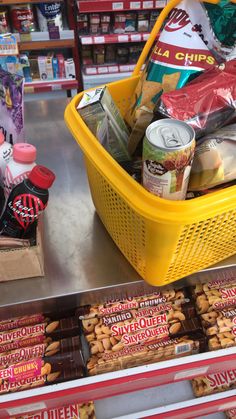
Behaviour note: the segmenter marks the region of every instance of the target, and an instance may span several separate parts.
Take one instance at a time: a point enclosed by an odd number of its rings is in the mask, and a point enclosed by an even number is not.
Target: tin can
[[[0,8],[0,34],[2,34],[9,33],[10,31],[8,16],[8,14],[7,9],[3,8]]]
[[[17,4],[13,6],[11,6],[11,17],[12,25],[14,32],[25,33],[27,33],[32,32],[36,30],[33,11],[31,5],[29,4],[19,5],[21,4]]]
[[[195,134],[193,129],[184,122],[171,119],[163,119],[152,123],[148,126],[144,140],[143,147],[143,186],[152,193],[163,198],[173,200],[184,200],[186,196],[188,184],[195,147]]]
[[[63,31],[62,14],[61,3],[41,3],[37,5],[37,14],[39,27],[40,31],[48,31],[48,24],[49,22],[54,25],[52,26],[57,26],[61,32],[62,29]]]

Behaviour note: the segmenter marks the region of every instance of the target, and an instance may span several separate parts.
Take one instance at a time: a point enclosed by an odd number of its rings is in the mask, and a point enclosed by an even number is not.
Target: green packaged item
[[[236,4],[225,0],[221,0],[218,4],[204,3],[211,25],[216,36],[222,44],[229,47],[233,46],[236,42]]]

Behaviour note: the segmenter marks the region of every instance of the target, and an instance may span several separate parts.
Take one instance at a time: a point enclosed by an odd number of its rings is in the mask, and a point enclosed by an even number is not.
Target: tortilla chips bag
[[[152,120],[154,107],[163,92],[168,92],[182,87],[200,72],[210,68],[217,63],[215,57],[209,50],[201,24],[202,16],[205,16],[205,23],[209,25],[209,21],[205,14],[205,10],[202,5],[194,0],[183,0],[177,7],[172,10],[156,44],[131,100],[131,104],[125,117],[126,121],[132,130],[129,140],[128,149],[131,154],[134,152],[139,142],[143,137],[145,130]],[[204,33],[206,33],[206,28],[204,28]]]

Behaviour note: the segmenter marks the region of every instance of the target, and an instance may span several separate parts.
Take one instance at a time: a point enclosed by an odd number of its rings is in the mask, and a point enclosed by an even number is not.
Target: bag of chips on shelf
[[[15,143],[24,141],[24,135],[23,104],[23,77],[19,76],[20,75],[11,74],[5,71],[0,67],[0,129],[3,133],[6,141],[14,144]]]

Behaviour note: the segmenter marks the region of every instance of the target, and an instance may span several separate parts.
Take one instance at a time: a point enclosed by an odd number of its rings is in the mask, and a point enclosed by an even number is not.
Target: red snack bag
[[[162,95],[158,110],[162,115],[187,122],[195,131],[197,137],[210,133],[223,126],[232,122],[236,119],[236,59],[235,59],[208,70],[182,88]]]

